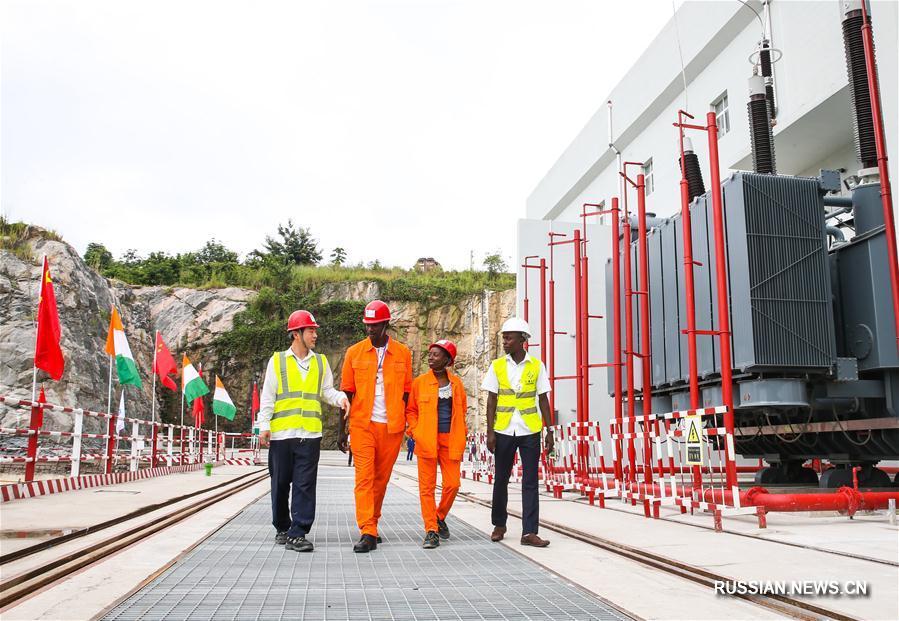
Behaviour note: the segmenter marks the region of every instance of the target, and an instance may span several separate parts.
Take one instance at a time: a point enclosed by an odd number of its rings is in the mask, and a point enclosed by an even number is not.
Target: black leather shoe
[[[382,537],[379,534],[376,539],[377,543],[379,544],[383,543]]]
[[[440,546],[440,539],[438,533],[434,531],[429,531],[426,535],[421,548],[428,549],[433,549]]]
[[[369,535],[362,535],[361,539],[354,545],[353,550],[356,553],[367,553],[377,549],[377,541],[376,537]]]
[[[288,539],[287,531],[276,531],[275,541],[276,545],[285,545]]]
[[[302,552],[312,552],[315,546],[303,536],[300,537],[288,538],[285,546],[287,550]]]
[[[438,531],[437,529],[438,534],[441,539],[446,539],[450,538],[450,532],[446,523],[444,520],[438,519],[437,522]]]

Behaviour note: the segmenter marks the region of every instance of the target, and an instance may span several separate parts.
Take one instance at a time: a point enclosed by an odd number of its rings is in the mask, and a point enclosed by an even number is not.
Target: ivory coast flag
[[[120,384],[128,384],[141,387],[142,383],[131,351],[125,335],[122,322],[116,308],[113,305],[105,349],[106,353],[115,359],[117,374]]]
[[[183,355],[182,366],[182,383],[184,398],[189,404],[198,397],[208,394],[209,391],[207,386],[186,355]]]
[[[216,375],[215,391],[213,398],[213,412],[217,415],[225,418],[230,421],[234,420],[236,409],[220,378]]]

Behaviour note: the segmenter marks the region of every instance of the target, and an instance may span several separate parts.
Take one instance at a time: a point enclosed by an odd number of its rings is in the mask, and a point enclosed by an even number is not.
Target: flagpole
[[[39,282],[37,288],[36,295],[39,311],[41,294],[45,272],[47,265],[47,255],[43,253],[41,263],[41,274],[39,278]],[[35,359],[33,359],[33,369],[32,392],[32,402],[36,401],[37,394],[36,391],[36,376],[37,368]],[[37,311],[33,318],[33,323],[35,334],[35,358],[37,354],[38,336],[37,332],[38,326]]]
[[[151,422],[155,424],[155,397],[156,375],[156,368],[158,344],[158,338],[159,332],[157,329],[155,333],[153,348],[154,348],[153,362],[151,371],[153,377],[152,381],[151,404]]]

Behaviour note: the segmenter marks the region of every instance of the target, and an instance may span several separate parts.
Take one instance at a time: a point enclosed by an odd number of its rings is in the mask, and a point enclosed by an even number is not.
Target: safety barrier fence
[[[29,483],[35,480],[36,464],[70,463],[69,476],[74,479],[80,476],[82,464],[97,464],[101,473],[109,474],[126,466],[129,471],[199,465],[205,462],[259,462],[259,449],[255,435],[247,433],[229,433],[134,418],[120,417],[116,414],[22,399],[0,395],[0,404],[31,411],[28,427],[0,427],[0,437],[27,437],[27,444],[22,455],[0,454],[0,464],[24,464],[23,482]],[[44,414],[47,410],[72,415],[72,431],[50,430],[44,428]],[[106,433],[89,433],[84,431],[85,418],[99,420]],[[40,438],[56,440],[53,446],[41,447]],[[5,453],[14,452],[21,453],[23,449],[6,446]],[[54,448],[54,454],[41,454],[41,448]],[[85,447],[85,441],[93,441],[90,448]],[[125,427],[117,433],[117,425]]]

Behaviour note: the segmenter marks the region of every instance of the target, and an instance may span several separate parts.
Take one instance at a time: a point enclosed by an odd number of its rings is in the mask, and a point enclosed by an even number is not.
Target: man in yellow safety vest
[[[523,319],[512,317],[502,325],[502,345],[506,355],[493,361],[484,378],[481,388],[488,391],[487,408],[487,448],[495,457],[495,474],[492,503],[492,521],[494,529],[490,539],[495,542],[503,540],[506,531],[508,488],[516,450],[519,454],[523,471],[522,486],[522,545],[545,547],[550,543],[538,536],[539,513],[538,468],[543,427],[551,425],[552,418],[548,397],[550,385],[545,367],[542,362],[526,352],[525,346],[530,334],[530,328]],[[544,444],[547,452],[552,451],[554,444],[552,429],[547,429]]]
[[[260,445],[269,448],[268,461],[271,478],[272,522],[276,530],[275,542],[293,551],[311,552],[315,546],[305,538],[311,529],[315,516],[317,474],[322,433],[322,401],[348,412],[349,402],[345,394],[334,388],[332,371],[325,356],[314,353],[318,325],[312,314],[304,310],[297,310],[289,316],[287,330],[292,344],[287,350],[274,353],[268,363],[261,398],[259,415]]]

